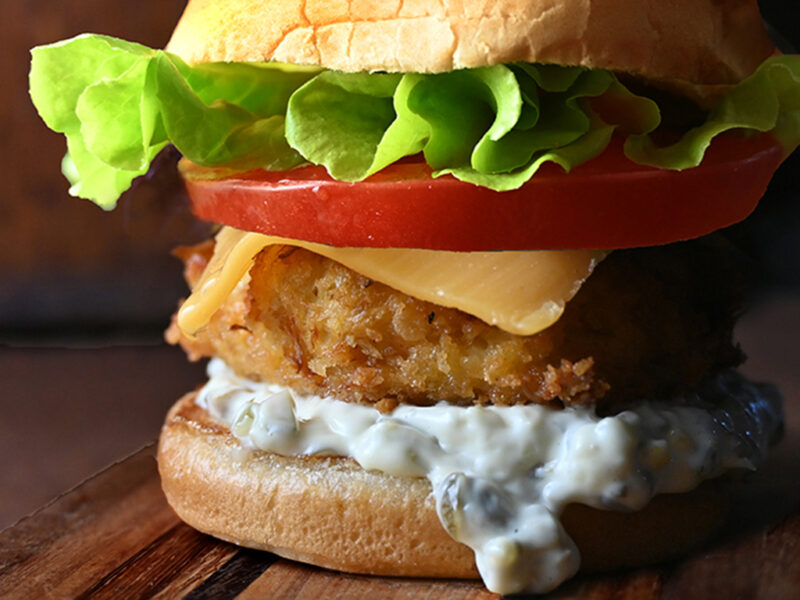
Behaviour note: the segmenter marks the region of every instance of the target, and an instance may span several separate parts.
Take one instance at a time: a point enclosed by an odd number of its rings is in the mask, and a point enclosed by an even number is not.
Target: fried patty
[[[461,311],[418,300],[367,278],[327,258],[290,246],[269,246],[258,255],[251,270],[249,285],[241,285],[194,340],[182,335],[174,323],[167,332],[168,341],[182,345],[192,359],[219,355],[240,375],[287,385],[301,393],[333,396],[346,401],[377,404],[381,410],[390,410],[399,402],[427,405],[443,400],[458,404],[514,404],[518,403],[618,405],[644,397],[663,398],[692,388],[711,372],[737,364],[743,357],[730,340],[742,285],[725,244],[716,238],[661,247],[614,252],[600,264],[569,304],[560,320],[545,331],[527,337],[507,333]],[[213,250],[213,242],[180,250],[190,285],[197,280]]]

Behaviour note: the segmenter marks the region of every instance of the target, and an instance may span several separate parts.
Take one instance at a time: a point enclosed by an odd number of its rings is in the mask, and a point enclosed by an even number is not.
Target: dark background
[[[28,49],[85,32],[100,32],[162,48],[183,8],[184,0],[68,0],[4,0],[0,30],[0,76],[6,96],[0,105],[1,146],[0,179],[4,185],[0,201],[0,528],[97,469],[155,437],[166,406],[202,379],[202,367],[187,364],[180,351],[164,346],[160,335],[184,290],[179,263],[168,254],[174,246],[199,240],[207,229],[191,218],[173,167],[175,154],[162,156],[156,169],[123,197],[116,211],[106,213],[87,201],[70,198],[59,168],[64,149],[63,137],[48,130],[38,118],[27,96]],[[800,367],[795,348],[800,310],[800,152],[783,165],[753,216],[728,232],[741,248],[758,262],[762,275],[753,319],[742,334],[754,345],[769,343],[770,351],[759,358],[767,369],[769,361],[792,360]],[[763,16],[795,48],[800,47],[800,2],[796,0],[762,0]],[[759,302],[778,308],[759,312]]]
[[[184,0],[60,0],[3,0],[0,24],[0,77],[5,95],[0,107],[2,193],[0,197],[0,529],[102,467],[155,438],[168,406],[203,379],[203,367],[189,364],[180,351],[162,344],[161,333],[185,288],[179,262],[168,254],[175,245],[202,238],[205,228],[191,219],[173,168],[174,156],[163,159],[163,166],[124,197],[115,211],[105,212],[89,202],[70,197],[59,167],[66,143],[42,124],[28,98],[29,48],[87,32],[101,32],[158,47],[164,46],[183,8]]]
[[[49,131],[37,116],[27,94],[28,50],[33,46],[71,37],[84,32],[101,32],[158,47],[164,46],[183,8],[184,0],[147,0],[135,2],[88,0],[62,2],[20,0],[5,0],[0,71],[7,95],[0,114],[4,139],[0,175],[5,187],[0,209],[0,336],[16,338],[108,334],[151,335],[169,313],[184,288],[177,274],[179,264],[168,255],[175,243],[191,240],[196,227],[179,197],[180,187],[173,169],[165,164],[122,199],[117,209],[107,213],[87,201],[71,198],[67,192],[68,185],[60,173],[60,161],[66,147],[62,136]]]

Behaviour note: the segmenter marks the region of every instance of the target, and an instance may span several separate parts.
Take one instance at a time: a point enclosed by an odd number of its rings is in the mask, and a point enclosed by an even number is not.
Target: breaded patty
[[[736,364],[742,357],[730,341],[739,284],[734,273],[725,267],[730,262],[720,241],[705,240],[656,248],[614,252],[597,267],[554,326],[532,336],[519,336],[500,330],[458,310],[423,302],[362,276],[337,263],[302,249],[286,246],[268,247],[257,256],[247,285],[241,285],[194,340],[183,336],[174,324],[167,332],[168,341],[181,344],[192,359],[217,355],[243,376],[287,385],[302,393],[332,395],[345,401],[375,403],[383,410],[390,410],[399,402],[429,404],[437,402],[495,404],[534,403],[553,404],[622,403],[642,397],[663,397],[693,387],[711,371]],[[208,244],[182,250],[189,284],[197,280],[213,248]]]

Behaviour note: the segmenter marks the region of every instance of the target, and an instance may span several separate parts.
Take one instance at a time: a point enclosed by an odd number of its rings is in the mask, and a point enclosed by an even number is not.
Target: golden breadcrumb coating
[[[500,330],[458,310],[420,301],[358,274],[331,260],[292,246],[269,246],[258,255],[252,268],[250,286],[240,286],[194,340],[186,338],[173,323],[166,336],[171,343],[180,343],[192,359],[220,355],[238,374],[288,385],[300,393],[331,395],[346,401],[376,403],[379,409],[390,412],[398,402],[429,404],[443,400],[458,404],[483,403],[603,404],[624,402],[645,396],[660,397],[693,387],[710,371],[737,363],[741,355],[730,343],[733,320],[733,280],[720,265],[720,244],[712,241],[614,253],[597,267],[556,324],[533,336],[519,336]],[[181,250],[190,284],[197,280],[213,248],[208,244]]]

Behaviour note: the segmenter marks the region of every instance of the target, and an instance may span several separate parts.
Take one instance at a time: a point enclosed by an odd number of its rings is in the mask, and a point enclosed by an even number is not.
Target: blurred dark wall
[[[0,197],[0,342],[9,334],[37,335],[43,332],[85,332],[118,328],[156,335],[185,289],[180,276],[180,265],[167,254],[174,245],[199,239],[205,230],[190,218],[173,167],[174,155],[163,157],[156,172],[138,182],[115,211],[106,213],[87,201],[70,198],[59,167],[65,146],[61,136],[49,131],[38,118],[27,96],[28,48],[86,32],[102,32],[162,48],[182,10],[185,0],[141,0],[133,3],[116,0],[4,0],[0,32],[0,80],[5,84],[5,99],[0,105],[0,130],[3,134],[0,178],[5,186]],[[745,250],[762,263],[766,284],[800,287],[800,182],[800,154],[796,153],[778,173],[769,192],[752,218],[730,232]],[[800,0],[761,0],[764,17],[796,48],[800,47]]]
[[[104,212],[89,202],[68,196],[68,185],[60,173],[60,161],[66,147],[63,137],[48,130],[38,117],[27,94],[29,48],[87,32],[101,32],[158,47],[165,45],[186,1],[182,0],[141,0],[134,2],[99,0],[4,0],[0,34],[0,79],[4,86],[5,99],[0,105],[1,148],[0,179],[5,187],[0,197],[0,332],[80,329],[87,327],[161,327],[184,291],[179,263],[168,254],[174,245],[197,238],[196,225],[181,200],[181,188],[170,165],[137,184],[114,212]]]
[[[784,37],[793,44],[796,52],[800,45],[800,3],[796,0],[759,0],[758,3],[765,21],[777,30]]]
[[[775,175],[764,197],[749,219],[731,228],[728,233],[742,249],[757,261],[762,273],[761,287],[765,290],[790,290],[796,293],[800,288],[800,151],[796,151],[784,163]],[[759,4],[765,21],[778,34],[776,42],[786,52],[800,52],[800,0],[760,0]]]

